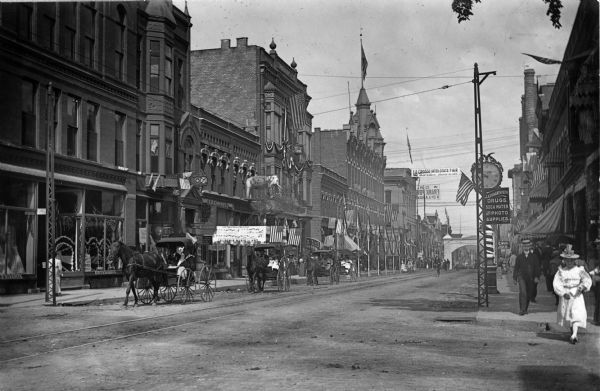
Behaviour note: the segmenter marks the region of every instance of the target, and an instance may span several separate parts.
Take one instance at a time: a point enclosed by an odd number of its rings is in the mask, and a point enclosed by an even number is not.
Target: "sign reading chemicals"
[[[488,191],[486,195],[486,200],[485,215],[486,217],[485,224],[510,224],[510,211],[509,192],[509,188],[498,188],[500,189]]]

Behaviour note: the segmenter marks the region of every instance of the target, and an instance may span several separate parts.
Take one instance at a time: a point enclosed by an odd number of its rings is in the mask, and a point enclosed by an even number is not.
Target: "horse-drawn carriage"
[[[247,266],[246,285],[249,292],[263,291],[265,282],[272,281],[276,283],[278,291],[289,291],[290,287],[289,258],[285,255],[285,246],[275,243],[267,243],[254,246],[254,250],[248,260]]]
[[[202,263],[196,251],[196,247],[191,241],[184,237],[172,237],[159,240],[156,244],[156,252],[138,253],[119,241],[115,242],[111,245],[110,258],[120,257],[123,263],[123,271],[128,283],[124,305],[127,305],[130,291],[132,291],[136,305],[138,300],[145,304],[156,302],[162,299],[169,304],[179,297],[183,303],[191,302],[198,294],[203,301],[211,301],[216,287],[216,280],[214,272],[210,266]]]
[[[344,251],[339,251],[336,258],[335,250],[321,249],[313,251],[307,263],[307,284],[309,285],[318,284],[318,277],[328,277],[330,284],[339,284],[340,276],[346,276],[350,281],[357,281],[357,270],[354,262],[348,257],[344,257]]]

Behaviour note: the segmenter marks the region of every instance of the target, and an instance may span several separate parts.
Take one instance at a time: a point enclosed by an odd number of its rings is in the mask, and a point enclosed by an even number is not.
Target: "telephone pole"
[[[485,217],[486,190],[483,184],[483,166],[484,158],[482,142],[482,130],[481,109],[480,86],[490,74],[496,75],[496,71],[486,72],[479,72],[477,62],[474,65],[474,102],[475,124],[475,159],[474,168],[475,174],[474,181],[476,192],[476,211],[478,227],[477,236],[477,255],[478,283],[478,307],[489,306],[487,283],[487,245],[485,240],[486,216]]]

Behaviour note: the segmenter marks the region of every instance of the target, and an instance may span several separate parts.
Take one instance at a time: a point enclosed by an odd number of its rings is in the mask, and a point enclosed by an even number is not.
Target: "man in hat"
[[[586,328],[587,314],[583,293],[589,290],[592,284],[592,281],[589,275],[585,270],[583,266],[576,266],[576,260],[580,257],[572,250],[572,245],[568,244],[561,256],[565,261],[565,265],[560,267],[555,277],[553,284],[555,293],[561,298],[557,310],[557,322],[561,327],[565,327],[569,326],[572,333],[570,337],[570,342],[575,345],[578,341],[577,333],[579,328]]]
[[[539,280],[538,278],[540,274],[540,262],[538,257],[532,250],[532,242],[528,239],[524,239],[522,242],[522,253],[519,254],[516,259],[513,272],[513,279],[515,283],[519,285],[519,315],[527,315],[529,302],[534,298],[534,290]]]

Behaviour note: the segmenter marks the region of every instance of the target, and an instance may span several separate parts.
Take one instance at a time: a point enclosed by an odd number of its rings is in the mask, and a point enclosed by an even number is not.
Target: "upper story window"
[[[159,92],[159,86],[160,64],[160,41],[150,41],[150,92]]]
[[[158,124],[151,124],[150,127],[150,171],[153,173],[159,173],[159,159],[160,155],[159,146],[159,129],[160,129]]]
[[[22,80],[21,91],[21,104],[22,108],[21,119],[21,141],[22,145],[34,147],[36,146],[36,114],[37,110],[36,103],[36,93],[37,87],[35,83],[29,80]]]
[[[33,28],[33,10],[30,4],[26,4],[24,3],[19,5],[18,20],[18,34],[19,38],[27,40],[32,40]]]
[[[82,31],[84,36],[83,59],[84,64],[92,68],[96,67],[95,55],[96,47],[96,18],[97,10],[87,5],[82,13]]]
[[[143,145],[143,122],[137,119],[136,126],[136,160],[135,165],[136,163],[135,169],[139,172],[143,171],[144,163],[142,154],[144,150]]]
[[[136,88],[143,88],[142,68],[144,61],[144,47],[143,49],[144,40],[142,35],[137,35],[136,54]]]
[[[114,162],[115,166],[124,167],[124,140],[126,120],[126,116],[124,114],[116,112],[114,118],[115,150],[115,157]]]
[[[115,44],[115,75],[118,79],[123,80],[125,72],[125,58],[127,35],[127,16],[125,8],[120,4],[117,8],[119,14],[119,18],[117,28],[117,41]]]
[[[60,10],[65,12],[61,14],[64,24],[64,30],[63,28],[61,47],[63,56],[74,61],[76,54],[76,46],[77,7],[78,3],[74,2],[72,3],[65,3],[65,6]]]
[[[69,95],[66,100],[66,109],[64,118],[66,123],[65,135],[66,145],[65,153],[69,156],[78,156],[78,149],[80,133],[79,130],[79,116],[80,98]]]
[[[173,174],[173,130],[171,127],[167,126],[165,130],[165,174]]]
[[[193,171],[194,159],[194,142],[191,136],[187,136],[184,142],[183,149],[183,171]]]
[[[176,105],[181,108],[185,105],[185,89],[184,62],[182,59],[177,59],[177,73],[176,86],[177,90],[176,95]]]
[[[172,65],[173,61],[172,56],[172,49],[170,46],[166,46],[165,51],[165,88],[167,95],[172,96],[173,94],[173,85],[172,81],[173,77],[173,69]]]
[[[86,139],[87,159],[93,161],[98,161],[98,141],[99,137],[98,132],[99,127],[97,122],[98,120],[98,115],[99,107],[97,104],[90,102],[87,103],[86,117],[87,137]]]

